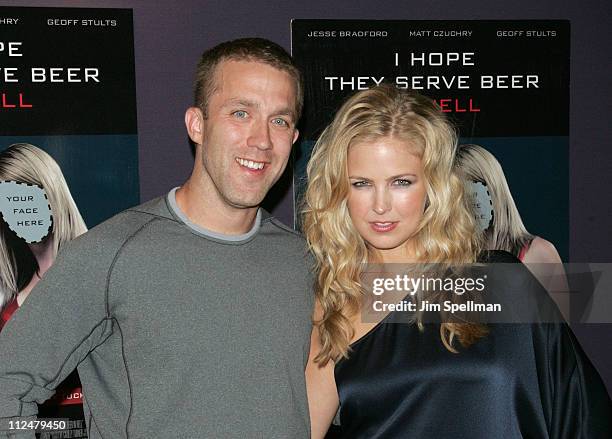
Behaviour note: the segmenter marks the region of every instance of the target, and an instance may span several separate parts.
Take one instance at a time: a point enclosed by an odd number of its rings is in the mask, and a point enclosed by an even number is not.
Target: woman
[[[605,437],[611,431],[608,423],[609,399],[598,377],[563,325],[493,325],[445,320],[439,323],[396,324],[394,312],[376,322],[362,322],[361,314],[369,303],[360,280],[364,263],[438,263],[444,267],[475,262],[479,259],[480,245],[462,182],[453,169],[457,136],[434,102],[413,92],[386,85],[357,93],[346,101],[318,141],[308,167],[308,186],[305,197],[304,231],[317,263],[316,306],[307,379],[313,438],[323,438],[337,410],[344,438],[432,438]],[[516,260],[501,254],[491,259],[502,261]]]
[[[60,168],[53,158],[36,146],[24,143],[18,143],[10,146],[0,153],[0,184],[8,182],[16,182],[39,186],[44,190],[51,208],[52,227],[48,235],[38,242],[28,243],[14,232],[1,217],[0,221],[0,331],[23,303],[33,289],[53,263],[58,252],[65,243],[86,232],[87,228],[72,197]],[[78,376],[74,372],[57,388],[56,395],[41,408],[39,416],[62,417],[72,416],[72,412],[58,411],[56,405],[81,404],[81,390]],[[83,418],[82,411],[76,415],[76,419]]]
[[[488,249],[504,250],[515,255],[521,262],[525,263],[532,273],[551,294],[566,318],[569,319],[569,290],[561,259],[554,245],[541,237],[532,235],[526,230],[511,193],[503,171],[501,165],[491,153],[479,145],[468,144],[460,146],[457,154],[457,165],[469,182],[477,182],[485,185],[490,196],[492,208],[492,218],[489,225],[483,232],[483,238]]]
[[[63,244],[86,232],[87,228],[73,200],[63,175],[57,163],[48,154],[37,147],[26,143],[17,143],[0,153],[0,181],[13,181],[40,186],[45,192],[52,210],[53,226],[51,231],[41,242],[29,244],[15,235],[4,221],[0,219],[0,308],[20,306],[33,288],[52,264],[59,250]]]

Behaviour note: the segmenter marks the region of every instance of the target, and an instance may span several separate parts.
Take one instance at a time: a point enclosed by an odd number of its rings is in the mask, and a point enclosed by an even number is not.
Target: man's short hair
[[[229,60],[238,61],[252,61],[264,63],[289,74],[294,79],[296,90],[296,102],[295,106],[296,120],[300,117],[303,106],[303,85],[302,74],[288,53],[279,45],[271,41],[261,38],[242,38],[222,43],[204,52],[201,57],[197,67],[195,86],[195,105],[200,108],[206,117],[210,98],[215,90],[215,72],[218,65],[223,61]]]

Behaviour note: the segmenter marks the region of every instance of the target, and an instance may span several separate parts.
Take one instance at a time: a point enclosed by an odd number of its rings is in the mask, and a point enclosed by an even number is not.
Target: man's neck
[[[229,206],[220,199],[217,193],[212,193],[200,187],[190,179],[181,187],[176,192],[176,202],[178,206],[191,222],[205,229],[218,233],[229,235],[239,235],[247,233],[252,227],[257,213],[258,207],[248,208],[238,208]]]

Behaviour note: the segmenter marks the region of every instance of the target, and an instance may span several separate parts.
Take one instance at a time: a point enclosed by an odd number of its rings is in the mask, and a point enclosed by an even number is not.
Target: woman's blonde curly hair
[[[457,137],[453,127],[433,101],[410,90],[401,90],[387,84],[356,93],[343,104],[331,124],[324,131],[315,145],[307,170],[308,184],[303,204],[302,220],[303,230],[315,259],[317,272],[316,297],[322,312],[322,318],[315,322],[319,330],[321,349],[315,361],[322,364],[348,356],[350,342],[354,334],[350,318],[359,312],[364,292],[359,281],[363,266],[372,256],[366,243],[354,227],[347,208],[349,181],[347,170],[347,155],[351,145],[383,138],[392,138],[406,141],[421,158],[426,185],[427,201],[425,211],[415,234],[414,244],[417,262],[452,264],[474,263],[481,248],[464,190],[464,185],[455,171],[454,165]],[[447,349],[456,353],[453,342],[456,337],[462,345],[469,345],[487,332],[483,326],[475,324],[459,324],[445,322],[440,327],[441,339]]]

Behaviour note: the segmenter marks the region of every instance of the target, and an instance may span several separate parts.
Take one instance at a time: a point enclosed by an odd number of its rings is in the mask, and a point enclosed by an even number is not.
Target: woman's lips
[[[369,223],[372,229],[377,232],[381,233],[388,232],[392,231],[397,226],[398,222],[392,222],[388,221],[390,222],[371,222]]]

